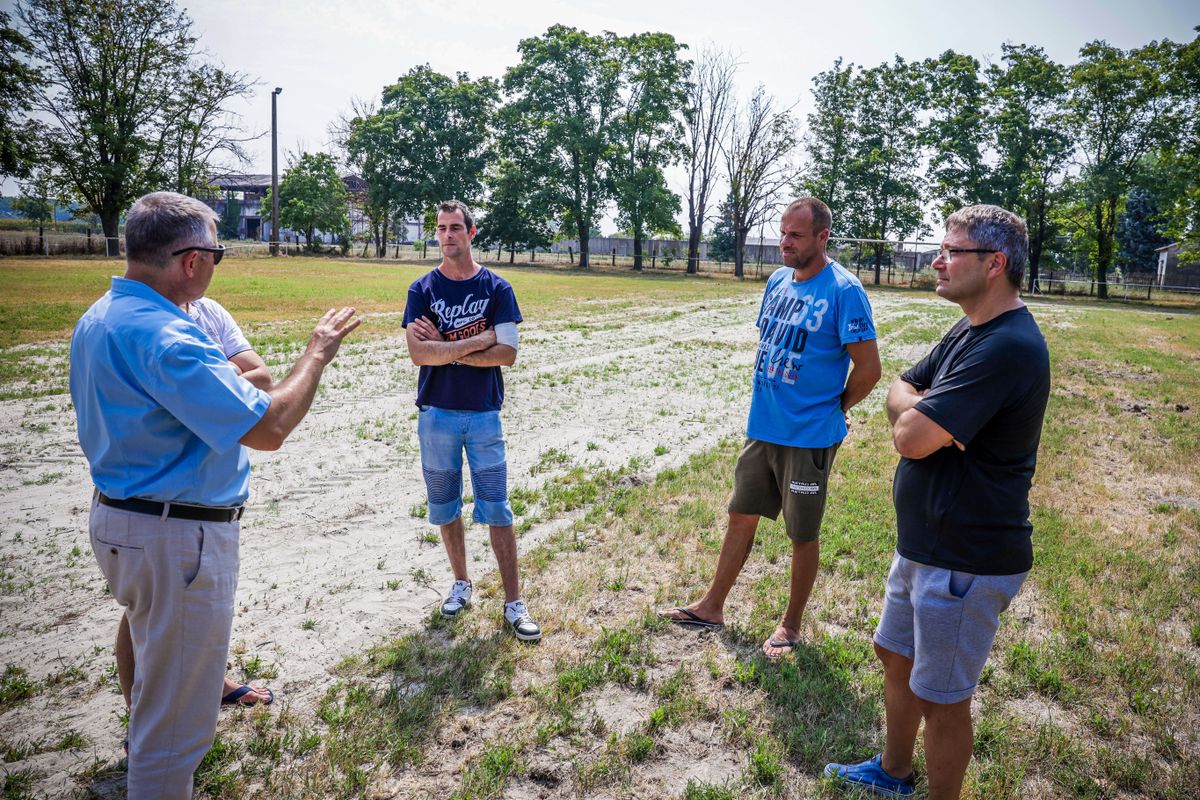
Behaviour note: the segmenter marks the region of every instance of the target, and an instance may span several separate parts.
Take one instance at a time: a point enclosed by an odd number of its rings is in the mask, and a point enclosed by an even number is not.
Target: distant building
[[[1156,249],[1158,255],[1156,285],[1166,288],[1200,288],[1200,262],[1180,264],[1181,242],[1175,242]]]
[[[210,178],[210,184],[215,190],[211,196],[201,198],[220,216],[224,214],[229,200],[235,200],[240,203],[239,214],[238,239],[271,241],[270,206],[263,206],[271,184],[271,174],[229,174]],[[369,224],[362,209],[368,187],[364,179],[352,172],[341,176],[350,196],[349,217],[352,237],[369,231]],[[415,241],[421,234],[420,220],[406,220],[401,233],[401,241]],[[334,236],[319,231],[316,238],[327,243],[334,243]],[[284,227],[280,241],[286,240],[294,233]]]

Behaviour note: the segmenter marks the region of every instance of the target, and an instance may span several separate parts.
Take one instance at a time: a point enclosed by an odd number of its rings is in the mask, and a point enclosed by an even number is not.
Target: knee
[[[912,662],[899,654],[882,646],[877,642],[873,642],[873,648],[876,656],[881,662],[886,670],[892,670]]]
[[[923,716],[929,724],[937,725],[949,722],[961,722],[964,718],[969,721],[970,717],[971,698],[953,703],[938,703],[926,700],[918,696],[917,698]]]

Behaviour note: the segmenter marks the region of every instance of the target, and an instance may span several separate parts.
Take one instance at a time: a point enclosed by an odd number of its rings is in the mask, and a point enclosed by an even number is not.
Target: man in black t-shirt
[[[971,699],[1004,610],[1019,590],[1033,562],[1028,498],[1049,390],[1049,354],[1039,328],[1018,294],[1029,244],[1024,222],[1015,214],[992,205],[966,207],[949,216],[941,250],[934,262],[938,295],[961,305],[965,315],[922,361],[904,373],[889,389],[887,405],[895,446],[900,455],[893,490],[898,526],[898,547],[888,578],[884,608],[873,644],[884,666],[887,739],[884,752],[858,764],[828,764],[825,772],[842,783],[902,797],[914,793],[913,749],[919,724],[925,719],[924,746],[930,799],[957,798],[973,747]]]

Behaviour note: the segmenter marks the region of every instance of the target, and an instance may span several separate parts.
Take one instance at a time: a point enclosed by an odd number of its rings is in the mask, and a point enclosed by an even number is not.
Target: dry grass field
[[[223,261],[210,294],[229,306],[273,368],[286,369],[318,313],[347,302],[364,309],[368,322],[330,370],[313,415],[278,454],[256,454],[230,663],[234,676],[269,682],[280,696],[272,707],[227,711],[198,778],[198,796],[213,798],[831,798],[839,795],[819,777],[825,761],[865,758],[882,743],[882,674],[869,648],[895,538],[890,492],[895,460],[882,407],[885,385],[935,343],[959,311],[928,293],[872,289],[885,379],[861,407],[836,465],[822,539],[821,567],[798,652],[772,664],[758,652],[785,605],[789,543],[779,524],[764,523],[719,633],[685,631],[658,621],[652,609],[697,597],[714,569],[747,403],[760,283],[498,266],[513,283],[525,316],[520,359],[507,375],[506,423],[526,597],[547,635],[534,647],[506,636],[485,528],[468,526],[468,547],[480,592],[476,608],[450,625],[433,612],[450,578],[435,530],[425,522],[412,407],[415,380],[399,325],[407,284],[428,265],[309,259]],[[1200,797],[1200,316],[1191,309],[1032,300],[1030,305],[1050,344],[1054,378],[1033,497],[1036,563],[1029,582],[1005,618],[976,699],[976,745],[965,794],[969,798]],[[0,744],[3,797],[123,797],[122,712],[108,645],[119,614],[87,549],[86,512],[90,488],[65,390],[65,350],[72,323],[120,269],[116,262],[0,259],[0,601]]]

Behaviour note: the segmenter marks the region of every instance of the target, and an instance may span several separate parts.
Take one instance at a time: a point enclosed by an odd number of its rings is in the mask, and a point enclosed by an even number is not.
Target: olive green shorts
[[[747,439],[736,466],[734,491],[728,509],[732,513],[763,516],[776,520],[782,510],[788,535],[796,544],[818,539],[826,501],[828,478],[839,444],[824,448],[800,448]]]

